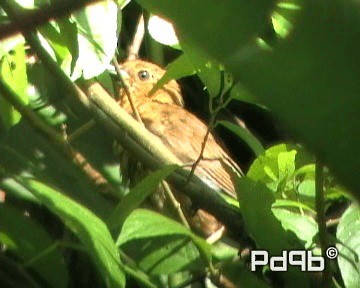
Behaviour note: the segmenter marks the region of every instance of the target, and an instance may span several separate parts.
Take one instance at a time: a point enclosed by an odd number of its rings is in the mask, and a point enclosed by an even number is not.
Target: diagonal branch
[[[0,39],[6,38],[20,32],[28,32],[32,30],[38,26],[46,23],[55,18],[59,18],[64,16],[72,12],[92,3],[98,2],[100,0],[60,0],[55,2],[53,0],[51,5],[43,7],[39,9],[28,10],[22,9],[22,10],[19,16],[19,21],[13,22],[13,21],[7,24],[0,25]],[[7,1],[1,1],[1,5],[5,11],[8,5]],[[13,4],[12,5],[16,4],[16,2],[12,0]]]

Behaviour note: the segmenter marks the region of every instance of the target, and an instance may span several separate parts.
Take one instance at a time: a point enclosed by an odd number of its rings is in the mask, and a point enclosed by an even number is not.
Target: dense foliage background
[[[262,1],[228,0],[220,1],[152,1],[101,1],[88,7],[85,1],[1,1],[0,56],[0,287],[309,287],[317,285],[324,287],[360,287],[359,253],[360,249],[359,173],[360,73],[360,7],[356,1],[323,0],[313,1]],[[169,217],[141,207],[146,197],[154,191],[160,182],[178,171],[178,166],[153,164],[157,169],[129,190],[119,170],[119,161],[113,150],[114,138],[126,138],[114,132],[114,123],[140,143],[142,137],[122,122],[113,121],[106,110],[102,117],[92,105],[89,78],[101,83],[112,96],[117,93],[108,68],[114,56],[121,61],[129,54],[141,14],[145,20],[145,34],[139,54],[143,58],[169,68],[158,86],[171,79],[181,79],[187,107],[206,122],[223,106],[244,121],[248,128],[222,120],[212,124],[247,173],[237,184],[238,199],[225,204],[236,211],[234,222],[241,222],[244,229],[233,230],[234,239],[209,243]],[[306,273],[297,268],[278,273],[271,272],[267,265],[254,272],[250,271],[249,249],[262,249],[277,257],[285,250],[306,249],[317,255],[324,254],[329,246],[336,247],[339,253],[336,259],[325,262],[327,267],[323,273]],[[162,26],[156,27],[156,14],[173,23],[177,37],[169,44]],[[83,99],[79,96],[79,86],[89,98]],[[212,199],[204,197],[203,201],[215,205]]]

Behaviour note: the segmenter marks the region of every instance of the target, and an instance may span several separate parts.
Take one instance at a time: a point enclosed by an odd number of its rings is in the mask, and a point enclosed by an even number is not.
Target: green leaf
[[[60,252],[56,249],[56,242],[52,240],[46,231],[30,217],[27,217],[9,205],[0,204],[0,242],[6,245],[7,250],[12,252],[23,261],[23,265],[27,268],[32,269],[46,281],[49,287],[68,287],[69,277],[64,261],[63,257]]]
[[[56,23],[47,23],[39,28],[39,30],[41,34],[46,40],[49,44],[53,50],[55,54],[57,62],[61,65],[65,59],[69,58],[70,57],[70,53],[69,49],[66,44],[63,35],[59,33],[61,32],[56,28]]]
[[[114,209],[111,214],[107,222],[110,228],[120,228],[127,216],[135,209],[153,192],[157,189],[161,181],[163,180],[178,168],[178,165],[173,165],[164,167],[152,173],[145,178],[133,188],[129,192],[120,202]]]
[[[348,208],[342,216],[339,223],[336,234],[337,239],[342,243],[337,244],[339,255],[337,259],[338,263],[344,283],[346,288],[354,288],[359,286],[360,280],[360,267],[359,263],[360,247],[360,210],[359,206],[354,204]]]
[[[270,288],[270,287],[266,282],[261,280],[255,273],[249,271],[248,267],[242,262],[234,263],[234,261],[230,261],[232,262],[225,262],[222,266],[222,273],[230,280],[234,283],[238,284],[237,285],[236,287],[249,287],[266,288]]]
[[[180,43],[182,48],[184,52],[190,60],[192,64],[195,69],[196,73],[199,77],[208,91],[209,95],[213,97],[219,96],[221,91],[221,70],[220,63],[214,59],[209,56],[204,50],[198,49],[193,45],[190,44],[188,39],[184,39],[180,38]]]
[[[256,156],[258,156],[266,151],[258,139],[251,134],[248,130],[238,125],[231,123],[227,121],[218,121],[217,124],[219,124],[225,127],[235,134],[247,144],[252,150]]]
[[[295,156],[297,152],[294,145],[279,144],[268,149],[263,155],[258,156],[251,166],[246,176],[256,181],[260,181],[267,185],[271,190],[276,191],[282,181],[286,181],[295,171]]]
[[[71,73],[74,71],[75,65],[79,55],[79,54],[78,31],[76,23],[72,22],[69,18],[63,18],[57,21],[57,22],[59,26],[60,32],[61,35],[65,44],[72,56],[70,69]]]
[[[64,223],[74,234],[78,236],[92,258],[96,266],[97,266],[105,281],[111,287],[125,287],[125,278],[124,273],[121,268],[121,264],[118,251],[107,227],[102,221],[89,210],[52,188],[42,183],[35,180],[29,180],[25,182],[30,187],[33,194],[50,210],[60,218]]]
[[[272,205],[275,201],[273,194],[263,183],[254,181],[246,177],[238,178],[237,186],[237,190],[242,213],[246,229],[256,242],[258,248],[267,249],[271,255],[281,255],[282,250],[294,249],[295,247],[293,243],[294,235],[286,232],[272,211]],[[261,227],[266,227],[266,229],[261,229]],[[269,235],[273,235],[270,238]]]
[[[349,1],[332,0],[306,1],[291,37],[281,42],[270,52],[253,52],[252,57],[240,57],[241,52],[236,56],[231,57],[223,52],[222,57],[227,57],[224,65],[253,93],[271,109],[293,134],[318,156],[321,161],[336,173],[342,184],[350,188],[359,200],[360,174],[360,132],[359,128],[360,118],[360,103],[359,99],[360,87],[359,75],[360,60],[358,56],[360,49],[360,39],[359,10],[356,2]],[[213,55],[219,51],[210,47],[208,52]],[[232,40],[221,43],[225,46],[231,44]]]
[[[151,245],[151,249],[147,250],[148,255],[154,253],[154,256],[149,255],[145,256],[145,263],[157,271],[157,273],[166,269],[174,269],[173,272],[177,271],[181,268],[194,264],[192,262],[196,260],[196,263],[200,263],[200,257],[208,262],[211,260],[211,246],[202,239],[195,235],[189,230],[180,224],[161,215],[144,209],[139,209],[131,213],[124,223],[121,234],[117,241],[117,245],[121,246],[130,242],[146,239],[147,241],[141,243]],[[178,248],[182,252],[177,256],[175,252]],[[169,263],[175,265],[173,268],[167,267]],[[183,259],[177,264],[176,257]],[[156,269],[152,266],[157,262]],[[159,260],[155,262],[153,257],[155,257]],[[188,258],[184,255],[190,253]],[[160,242],[164,245],[156,245]],[[193,249],[196,245],[196,251]],[[167,246],[164,247],[165,242]]]
[[[177,35],[180,40],[185,38],[190,39],[195,43],[199,44],[200,47],[195,47],[211,52],[213,57],[219,57],[220,63],[225,58],[231,57],[234,53],[238,53],[240,48],[251,39],[258,35],[267,26],[269,11],[275,7],[275,1],[269,1],[259,0],[255,1],[237,0],[225,0],[220,3],[215,1],[200,0],[196,1],[187,0],[179,1],[155,0],[137,0],[141,5],[153,13],[160,15],[173,21],[176,28]],[[180,44],[184,48],[183,43]]]
[[[230,92],[230,97],[233,99],[249,103],[257,105],[263,107],[259,102],[259,101],[243,84],[239,82],[237,82],[232,88]]]
[[[28,84],[27,79],[25,57],[25,52],[23,43],[17,46],[1,59],[0,64],[0,75],[3,82],[12,88],[16,95],[18,101],[24,105],[28,105],[28,98],[26,93],[26,89]],[[11,105],[0,95],[0,115],[2,122],[7,129],[11,127],[20,121],[21,117],[20,113]]]
[[[100,74],[106,70],[114,54],[117,47],[117,36],[120,30],[121,24],[121,12],[118,8],[117,4],[112,1],[102,1],[95,4],[87,6],[81,10],[74,13],[73,20],[76,22],[79,33],[78,37],[79,45],[79,57],[76,64],[74,75],[81,75],[86,79],[92,78]]]
[[[270,255],[276,256],[280,256],[284,250],[304,249],[304,246],[291,230],[285,230],[285,228],[295,228],[286,222],[282,223],[276,218],[272,210],[272,206],[275,201],[273,193],[263,183],[254,181],[246,177],[238,178],[237,187],[238,197],[241,204],[241,210],[246,229],[254,240],[258,249],[264,249],[268,251]],[[294,268],[289,268],[288,272],[284,273],[283,276],[287,283],[287,287],[298,287],[299,283],[304,287],[309,287],[308,275]]]
[[[318,232],[318,226],[315,220],[311,217],[305,214],[296,213],[282,208],[276,208],[272,207],[272,212],[281,223],[281,224],[285,230],[289,230],[294,232],[298,238],[305,242],[305,249],[309,249],[313,243],[313,238]]]
[[[134,240],[121,246],[121,249],[134,260],[139,268],[150,275],[160,275],[164,274],[167,275],[183,271],[200,272],[205,270],[205,264],[198,250],[194,244],[189,238],[182,235],[168,235],[166,236],[161,236]]]
[[[165,74],[163,75],[161,79],[157,82],[149,93],[149,94],[153,94],[157,90],[164,86],[166,83],[173,79],[178,79],[183,77],[192,75],[196,73],[194,67],[186,54],[183,54],[180,56],[168,65],[167,65]]]

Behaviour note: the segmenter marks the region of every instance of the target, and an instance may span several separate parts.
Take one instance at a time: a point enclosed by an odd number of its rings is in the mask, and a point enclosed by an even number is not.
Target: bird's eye
[[[149,79],[150,75],[149,72],[145,70],[140,70],[142,71],[138,72],[138,76],[140,80],[144,81]]]

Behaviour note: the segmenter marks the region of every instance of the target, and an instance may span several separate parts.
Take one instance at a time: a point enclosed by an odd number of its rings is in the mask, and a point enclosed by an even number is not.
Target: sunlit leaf
[[[202,239],[195,235],[188,229],[178,223],[159,214],[147,210],[139,209],[131,213],[124,223],[119,239],[117,241],[117,245],[121,246],[129,242],[147,238],[148,240],[155,239],[161,240],[161,237],[166,237],[162,239],[174,248],[173,244],[179,248],[182,247],[187,251],[187,249],[191,249],[192,253],[199,253],[194,259],[193,255],[189,260],[184,259],[180,266],[189,265],[195,258],[202,257],[210,261],[211,257],[211,247]],[[194,244],[196,247],[198,252],[194,252],[192,248],[188,248],[188,244],[191,246]],[[160,254],[163,256],[170,251],[166,249]],[[165,267],[162,265],[166,262],[162,262],[161,267]],[[169,259],[169,261],[173,261],[174,259]],[[161,247],[153,249],[161,249]],[[159,257],[164,261],[163,257]]]
[[[336,235],[340,242],[337,246],[339,253],[338,258],[337,258],[342,277],[346,288],[353,288],[357,287],[360,282],[360,267],[359,263],[360,251],[360,211],[359,206],[354,204],[346,210],[341,218],[338,226]]]
[[[26,94],[27,80],[26,69],[24,45],[19,44],[12,50],[0,60],[0,73],[2,81],[10,87],[16,95],[19,102],[25,105],[28,103],[28,98]],[[0,95],[0,116],[3,124],[8,128],[16,124],[20,120],[21,116],[17,110],[11,105]]]

